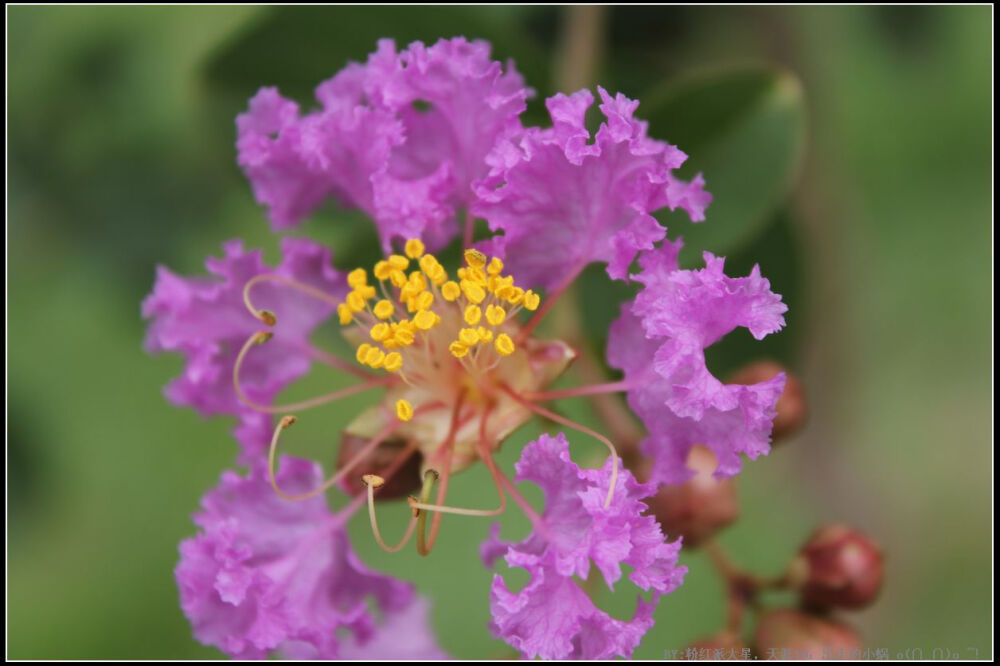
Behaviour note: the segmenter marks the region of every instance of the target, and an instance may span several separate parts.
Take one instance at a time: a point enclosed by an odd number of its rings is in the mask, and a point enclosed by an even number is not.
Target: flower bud
[[[646,500],[665,533],[671,538],[683,537],[685,547],[691,547],[705,541],[721,529],[735,521],[739,515],[739,505],[737,499],[735,485],[732,479],[715,479],[712,474],[718,464],[715,455],[708,447],[695,446],[688,455],[687,464],[695,472],[694,476],[683,484],[663,486],[655,496]]]
[[[797,376],[775,361],[763,360],[748,364],[734,373],[727,379],[726,383],[750,385],[771,379],[780,372],[786,372],[785,387],[776,404],[776,416],[773,423],[772,440],[777,442],[798,432],[807,420],[807,402],[802,383]]]
[[[724,631],[718,634],[697,640],[691,643],[676,657],[681,660],[749,660],[752,656],[749,648],[735,633]]]
[[[871,604],[879,594],[883,578],[883,560],[881,551],[867,536],[856,530],[842,525],[830,525],[817,530],[802,547],[793,568],[800,571],[801,584],[800,591],[803,602],[809,606],[857,609]]]
[[[413,452],[400,468],[390,475],[387,473],[407,446],[407,441],[400,439],[389,439],[380,444],[359,462],[355,464],[339,484],[342,490],[353,497],[367,491],[362,479],[362,475],[388,477],[375,493],[376,500],[394,499],[407,496],[419,490],[421,486],[420,472],[421,456]],[[372,438],[344,432],[341,438],[341,444],[338,452],[337,469],[340,470],[357,455],[360,450],[370,442]]]
[[[849,627],[830,618],[814,615],[797,609],[783,608],[766,612],[761,615],[755,631],[754,644],[757,657],[763,660],[770,659],[795,660],[818,659],[860,659],[863,655],[863,645],[857,633]]]

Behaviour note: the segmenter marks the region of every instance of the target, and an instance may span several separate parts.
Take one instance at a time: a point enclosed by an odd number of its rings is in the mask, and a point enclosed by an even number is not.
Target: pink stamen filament
[[[605,445],[608,449],[612,458],[612,468],[609,486],[604,506],[610,506],[618,476],[619,458],[617,451],[611,441],[600,433],[549,410],[534,404],[504,385],[500,388],[521,405],[538,414],[555,422],[593,437]]]
[[[474,218],[470,211],[466,211],[463,239],[463,248],[470,248],[472,245],[474,233]]]
[[[522,395],[527,400],[535,402],[547,401],[584,396],[628,391],[633,385],[623,380],[620,381],[589,385],[567,389],[545,392],[530,392]]]
[[[397,377],[389,376],[371,379],[363,383],[341,389],[332,393],[288,405],[274,406],[262,405],[254,401],[246,395],[241,386],[239,376],[240,370],[251,347],[260,344],[261,337],[268,334],[265,330],[251,336],[242,347],[237,357],[233,370],[233,384],[238,399],[245,405],[259,412],[272,414],[281,412],[300,411],[339,400],[350,395],[381,386],[386,386],[399,381]]]
[[[304,350],[308,355],[318,362],[322,363],[331,367],[354,375],[364,379],[371,379],[379,376],[368,372],[354,364],[348,362],[334,355],[310,345],[305,345]]]
[[[520,346],[528,339],[533,331],[541,322],[549,311],[550,311],[573,282],[582,269],[582,266],[575,270],[571,270],[566,279],[546,296],[541,306],[533,315],[525,325],[518,331],[515,342]]]

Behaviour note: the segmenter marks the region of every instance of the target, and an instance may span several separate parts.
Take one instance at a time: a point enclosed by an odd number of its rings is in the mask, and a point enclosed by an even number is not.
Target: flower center
[[[388,404],[394,404],[396,417],[404,423],[398,433],[417,443],[427,466],[441,465],[440,449],[453,427],[448,416],[454,410],[459,419],[451,435],[447,466],[453,470],[464,468],[479,458],[475,447],[484,435],[494,449],[503,439],[530,417],[530,412],[507,395],[506,391],[535,391],[554,381],[576,354],[559,341],[542,341],[525,336],[517,315],[520,310],[536,311],[541,301],[537,293],[514,285],[514,277],[503,273],[503,262],[470,248],[464,252],[464,263],[452,278],[435,256],[426,252],[422,242],[413,238],[405,244],[404,255],[394,254],[376,263],[370,273],[361,267],[348,274],[351,291],[337,309],[345,337],[356,345],[355,359],[362,365],[400,377],[401,382],[388,388]],[[347,431],[368,436],[385,421],[384,411],[362,413]],[[415,408],[436,403],[446,408],[429,412],[410,422]],[[487,420],[481,432],[479,419]],[[451,410],[461,402],[461,409]]]
[[[517,335],[519,327],[515,316],[522,308],[533,312],[539,307],[540,297],[532,291],[515,286],[513,276],[503,274],[503,262],[497,257],[489,258],[473,248],[465,251],[465,265],[456,271],[456,279],[452,279],[434,255],[426,253],[422,241],[411,239],[405,244],[405,255],[394,254],[376,263],[371,272],[378,285],[369,284],[369,272],[359,267],[347,276],[352,290],[337,309],[342,326],[357,325],[364,341],[357,346],[356,360],[369,367],[397,374],[410,386],[465,387],[472,398],[490,390],[489,373],[518,350]]]

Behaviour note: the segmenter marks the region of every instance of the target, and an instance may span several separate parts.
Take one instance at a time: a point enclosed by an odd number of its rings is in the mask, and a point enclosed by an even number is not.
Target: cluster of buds
[[[802,546],[781,576],[766,579],[735,567],[713,537],[739,518],[740,508],[733,478],[716,478],[717,457],[709,448],[700,446],[690,450],[686,461],[693,474],[685,483],[665,486],[647,502],[667,535],[683,538],[684,547],[702,547],[727,583],[728,623],[719,633],[691,642],[678,656],[683,659],[827,659],[858,658],[864,655],[862,640],[852,627],[831,616],[834,610],[856,610],[870,605],[877,597],[883,581],[882,551],[862,532],[840,524],[819,528]],[[785,389],[777,402],[773,436],[778,443],[800,431],[806,420],[807,404],[800,379],[776,362],[759,360],[735,372],[728,381],[745,384],[765,381],[783,371],[786,375]],[[765,608],[760,601],[761,593],[771,590],[795,591],[799,599],[798,607]],[[753,634],[744,637],[744,611],[749,608],[757,613]],[[641,461],[636,466],[641,477],[645,463]]]
[[[717,478],[714,473],[718,463],[715,455],[708,447],[698,446],[691,449],[686,462],[693,474],[689,480],[681,484],[663,486],[656,495],[647,500],[652,512],[658,519],[665,533],[672,537],[682,537],[686,548],[696,547],[708,540],[721,530],[736,521],[740,512],[734,478]],[[786,378],[784,388],[776,404],[772,442],[779,443],[799,432],[805,423],[808,409],[802,383],[796,375],[775,361],[763,360],[746,365],[728,378],[730,384],[753,384],[766,381],[783,372]],[[641,479],[645,476],[645,462],[639,462],[637,473]]]

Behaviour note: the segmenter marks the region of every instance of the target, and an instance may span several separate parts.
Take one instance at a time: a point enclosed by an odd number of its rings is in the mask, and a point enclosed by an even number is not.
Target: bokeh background
[[[797,438],[748,466],[738,480],[744,517],[720,539],[736,561],[763,574],[777,572],[817,524],[845,520],[876,537],[887,553],[887,580],[881,600],[869,610],[845,616],[872,646],[895,656],[991,657],[992,575],[991,412],[991,7],[655,8],[572,9],[539,7],[437,8],[8,7],[8,495],[7,604],[9,657],[186,658],[219,656],[192,640],[173,581],[177,542],[195,531],[188,517],[236,453],[226,419],[206,420],[164,402],[160,389],[182,367],[180,358],[146,356],[139,307],[159,263],[194,274],[226,238],[241,237],[273,254],[277,243],[234,162],[234,118],[259,85],[273,85],[308,105],[313,86],[352,59],[364,59],[379,37],[430,41],[459,34],[492,41],[496,57],[513,59],[538,94],[527,120],[542,122],[544,95],[597,82],[640,99],[653,135],[680,145],[716,197],[702,228],[668,214],[663,220],[694,249],[711,248],[744,272],[757,260],[791,307],[788,329],[760,344],[732,335],[709,359],[719,373],[760,356],[778,357],[802,375],[810,396],[811,422]],[[438,549],[428,558],[377,551],[362,520],[350,526],[358,549],[373,566],[412,579],[434,602],[433,620],[443,648],[462,658],[509,655],[487,632],[489,579],[476,555],[487,521],[446,519]],[[657,623],[635,655],[654,659],[718,628],[723,622],[722,588],[701,553],[691,552],[688,583],[660,604]],[[334,244],[337,257],[374,257],[375,235],[364,219],[329,206],[297,231]],[[339,429],[365,401],[360,400],[305,418],[288,450],[330,462]],[[597,269],[584,278],[589,297],[578,327],[598,350],[622,287],[607,288]],[[474,471],[456,479],[455,502],[476,501],[483,479]],[[635,596],[625,585],[600,601],[621,617],[631,614]],[[344,380],[317,372],[289,394],[304,395]],[[505,445],[502,462],[509,466],[534,430],[528,428]],[[525,521],[505,516],[505,536],[519,536]],[[585,406],[565,402],[567,412],[587,419]],[[386,506],[387,531],[404,520]]]

